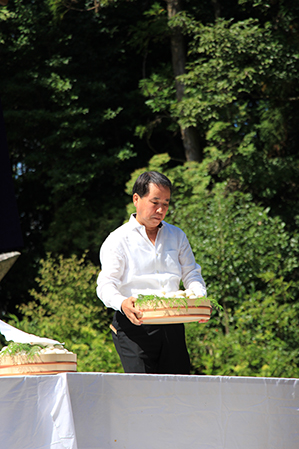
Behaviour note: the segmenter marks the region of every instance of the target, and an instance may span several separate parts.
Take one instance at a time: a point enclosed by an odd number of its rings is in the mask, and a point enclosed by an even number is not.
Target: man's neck
[[[146,232],[149,239],[154,246],[155,244],[155,243],[158,231],[158,227],[155,228],[150,230],[146,229]]]

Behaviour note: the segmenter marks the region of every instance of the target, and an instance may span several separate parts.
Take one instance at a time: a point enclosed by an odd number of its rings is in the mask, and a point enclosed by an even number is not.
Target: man
[[[100,253],[102,269],[98,277],[97,286],[97,294],[107,307],[111,307],[116,310],[113,320],[113,340],[125,372],[130,373],[185,374],[190,374],[190,360],[186,346],[184,324],[145,325],[142,321],[142,312],[134,305],[139,294],[160,294],[162,290],[166,292],[173,292],[179,290],[180,279],[186,288],[192,289],[197,296],[206,296],[205,284],[201,275],[201,268],[196,263],[190,245],[184,232],[178,228],[163,221],[168,210],[171,195],[172,185],[169,179],[161,173],[152,171],[141,174],[136,181],[133,188],[133,202],[137,212],[131,216],[129,221],[110,234],[103,244]]]

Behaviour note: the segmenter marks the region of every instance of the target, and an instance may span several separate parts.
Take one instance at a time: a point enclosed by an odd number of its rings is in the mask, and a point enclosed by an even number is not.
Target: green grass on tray
[[[183,297],[171,298],[161,297],[157,295],[145,295],[139,294],[135,305],[142,309],[143,306],[151,307],[156,308],[165,303],[169,307],[174,308],[172,307],[183,308],[188,309],[188,301],[187,303],[188,298]],[[217,301],[211,298],[203,297],[198,297],[195,301],[195,306],[199,306],[205,301],[209,300],[212,307],[218,310],[222,310],[222,308]]]

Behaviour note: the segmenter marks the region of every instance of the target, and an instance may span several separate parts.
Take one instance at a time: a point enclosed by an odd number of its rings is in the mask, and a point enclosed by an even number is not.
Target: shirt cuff
[[[196,296],[200,297],[201,296],[207,296],[207,291],[204,285],[203,285],[199,282],[191,282],[191,283],[188,288],[192,290]]]

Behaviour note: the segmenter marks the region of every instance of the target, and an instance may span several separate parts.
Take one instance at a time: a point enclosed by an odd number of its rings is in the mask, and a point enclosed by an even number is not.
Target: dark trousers
[[[125,372],[128,373],[144,373],[167,374],[190,374],[190,360],[185,341],[185,330],[183,324],[144,325],[138,326],[131,323],[126,316],[117,311],[114,315],[113,322],[113,326],[118,333],[112,332],[113,340],[117,351],[119,355]]]

